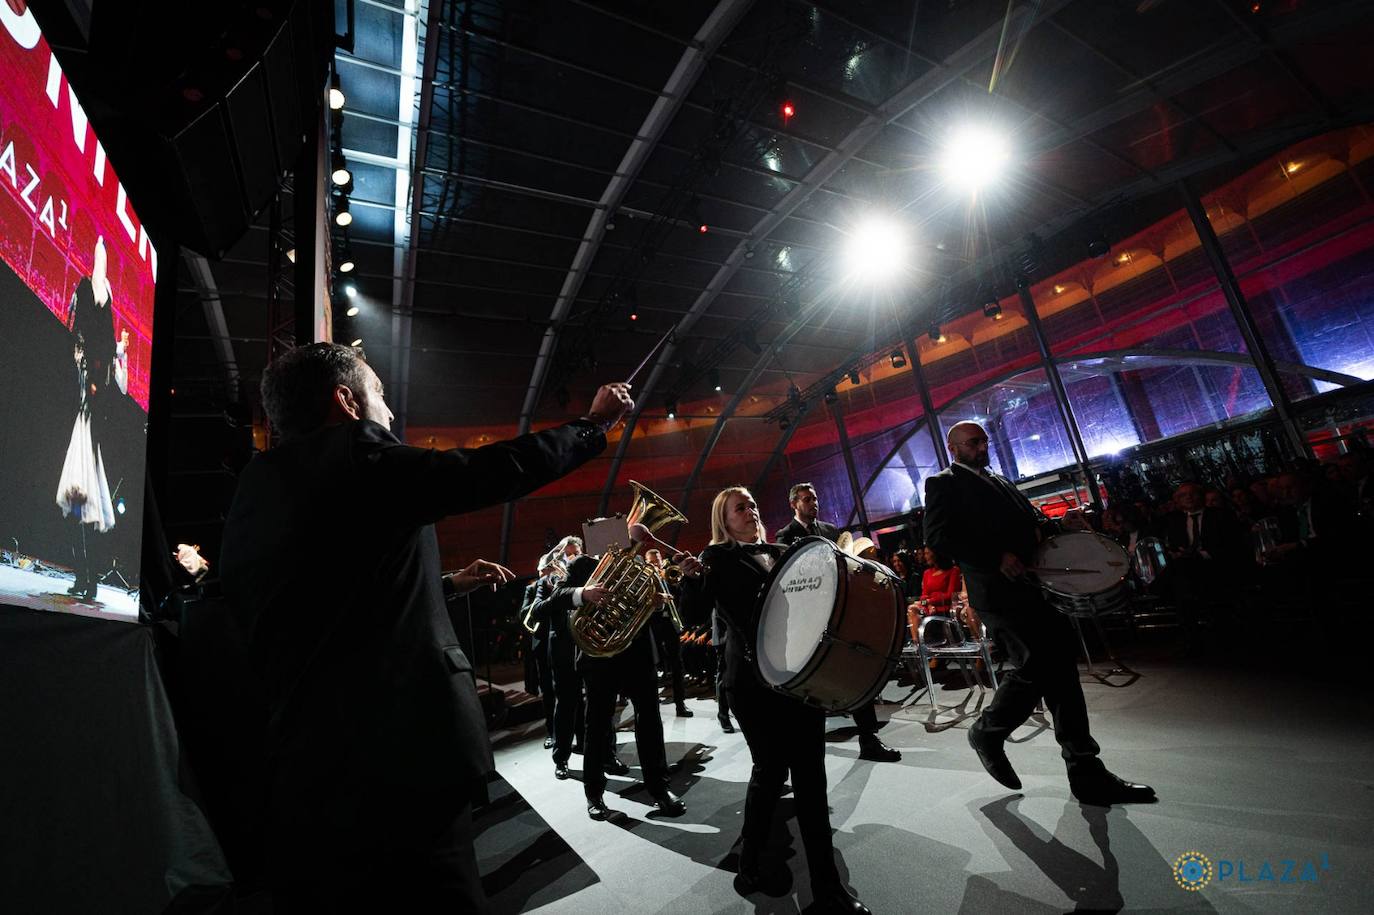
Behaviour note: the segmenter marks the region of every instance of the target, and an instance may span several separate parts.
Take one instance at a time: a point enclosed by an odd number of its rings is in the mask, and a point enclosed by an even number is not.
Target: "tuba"
[[[639,554],[642,544],[634,541],[627,549],[614,544],[605,551],[584,587],[602,586],[611,593],[601,606],[585,604],[571,612],[569,623],[572,636],[584,653],[592,657],[605,658],[616,655],[628,647],[654,612],[660,609],[662,592],[658,574]],[[636,481],[630,481],[634,496],[632,506],[626,518],[627,532],[639,524],[653,532],[672,522],[686,522],[686,517],[669,503]]]

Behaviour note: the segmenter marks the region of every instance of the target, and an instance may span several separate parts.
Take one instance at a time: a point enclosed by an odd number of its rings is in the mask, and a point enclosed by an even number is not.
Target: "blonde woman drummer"
[[[687,583],[683,590],[684,612],[687,619],[705,618],[713,608],[727,629],[723,683],[751,753],[753,767],[746,797],[736,889],[745,896],[770,883],[761,869],[761,858],[784,782],[790,775],[800,832],[807,859],[813,894],[820,910],[865,913],[869,911],[842,883],[834,859],[824,763],[825,712],[768,688],[759,676],[754,655],[760,596],[772,569],[787,548],[768,543],[755,501],[747,489],[739,485],[721,491],[713,501],[711,513],[712,540],[698,561],[689,558],[682,563]]]

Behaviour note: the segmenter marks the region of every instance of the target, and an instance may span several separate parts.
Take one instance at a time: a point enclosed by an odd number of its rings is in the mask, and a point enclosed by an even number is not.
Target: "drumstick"
[[[627,385],[632,384],[637,375],[643,370],[651,358],[655,355],[665,342],[672,338],[675,332],[676,326],[675,324],[654,346],[625,381]]]

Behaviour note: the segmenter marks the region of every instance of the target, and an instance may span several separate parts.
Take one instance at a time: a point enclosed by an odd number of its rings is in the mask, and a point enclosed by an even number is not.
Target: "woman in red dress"
[[[962,579],[960,569],[952,563],[941,560],[930,547],[924,547],[924,558],[926,566],[922,579],[921,597],[923,604],[922,615],[950,615],[952,598],[962,590]]]

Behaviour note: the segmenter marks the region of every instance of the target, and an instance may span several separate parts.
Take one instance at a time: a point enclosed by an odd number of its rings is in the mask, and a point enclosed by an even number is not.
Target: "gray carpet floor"
[[[1110,684],[1082,675],[1094,729],[1108,767],[1129,780],[1151,783],[1161,797],[1157,804],[1103,808],[1080,805],[1070,796],[1053,733],[1035,719],[1018,733],[1008,752],[1025,789],[1008,793],[983,772],[965,739],[971,716],[988,695],[962,687],[937,688],[933,715],[925,697],[890,684],[879,710],[883,740],[904,754],[899,764],[860,761],[849,718],[830,718],[826,765],[840,872],[874,912],[1038,913],[1071,911],[1370,912],[1374,910],[1374,736],[1367,699],[1317,680],[1195,665],[1136,665],[1138,678],[1115,676]],[[497,769],[523,811],[483,831],[477,845],[483,872],[503,874],[491,897],[497,910],[573,913],[787,913],[807,911],[812,899],[794,819],[778,826],[773,841],[795,875],[791,885],[742,898],[733,890],[731,869],[751,760],[742,736],[719,730],[712,700],[691,700],[695,718],[677,719],[670,705],[661,708],[674,786],[689,806],[682,819],[656,819],[636,777],[611,778],[607,799],[617,815],[608,823],[587,818],[579,780],[555,781],[540,728],[498,747]],[[1187,851],[1203,854],[1213,866],[1211,880],[1197,892],[1183,889],[1175,879],[1174,862]],[[622,759],[636,766],[633,734],[619,733]]]

